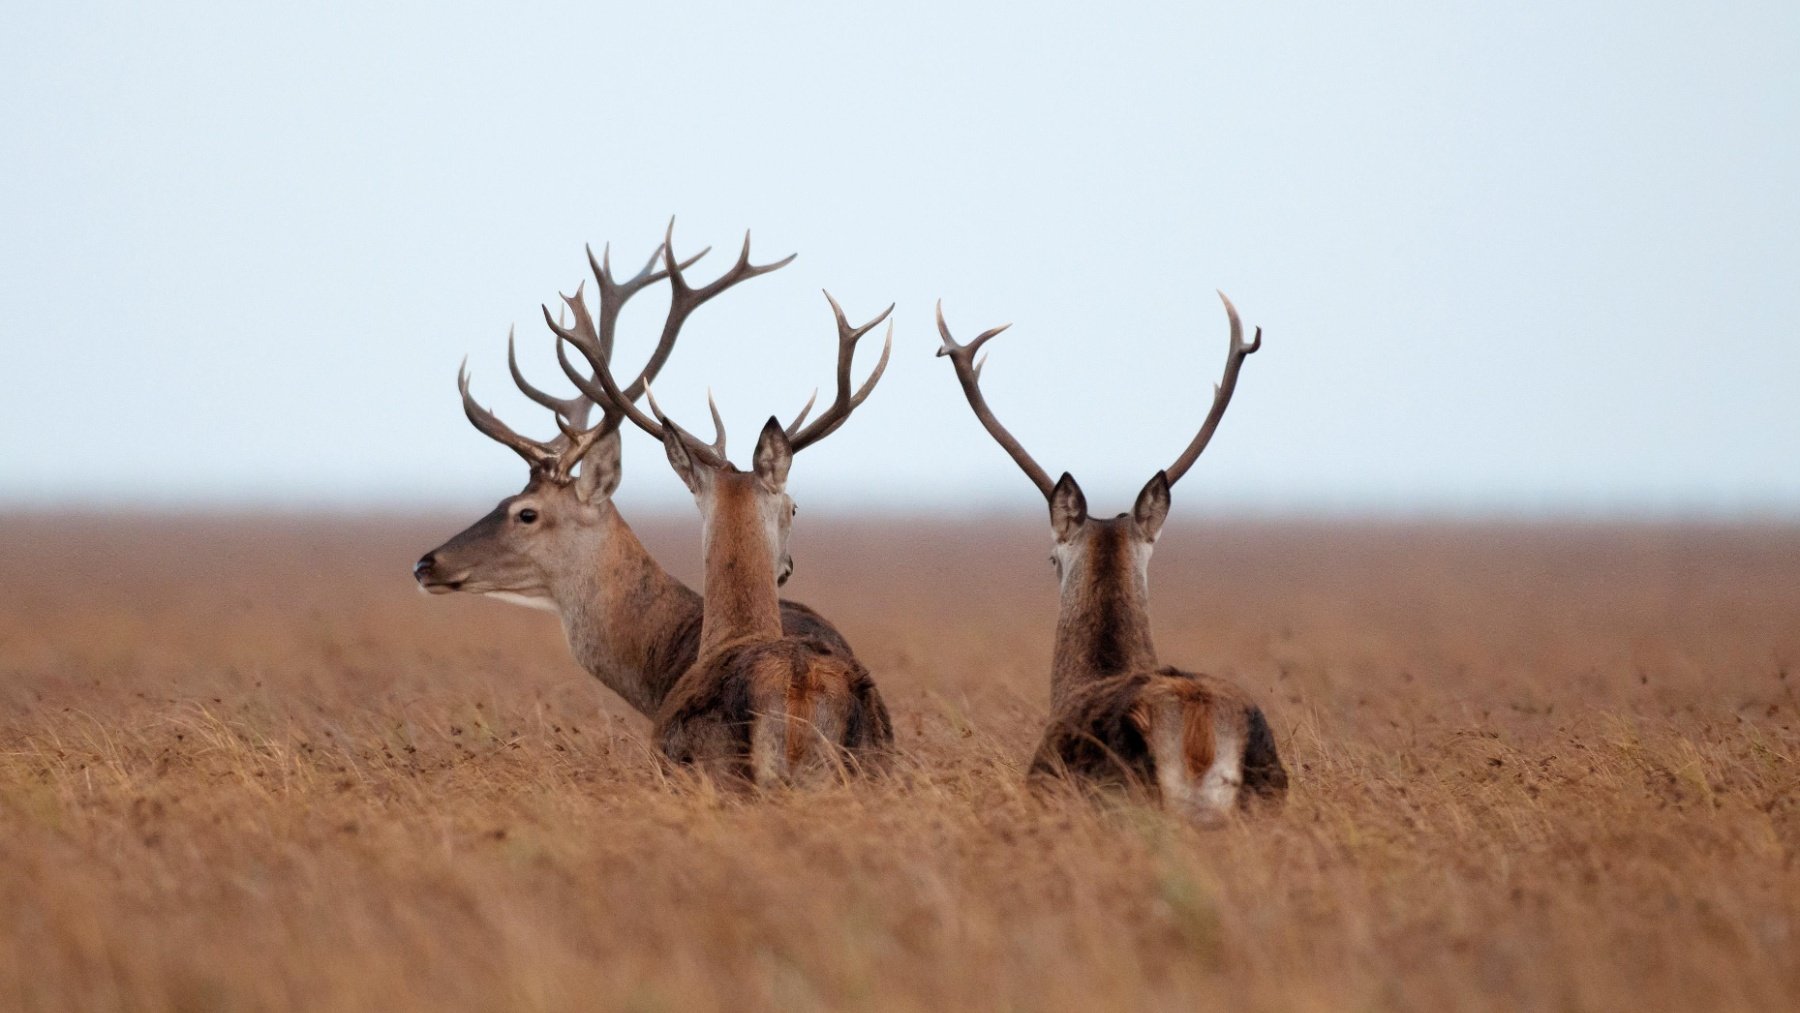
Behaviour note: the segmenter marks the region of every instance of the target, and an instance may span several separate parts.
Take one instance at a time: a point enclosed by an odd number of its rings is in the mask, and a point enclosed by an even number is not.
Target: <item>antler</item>
[[[1008,328],[1011,324],[1004,324],[981,333],[966,344],[959,344],[953,338],[945,320],[939,299],[936,315],[938,328],[944,345],[937,352],[937,356],[949,356],[969,404],[992,438],[1007,452],[1048,500],[1055,486],[1046,471],[1033,460],[1018,441],[1000,423],[988,406],[979,387],[980,376],[986,357],[976,361],[975,353],[988,341]]]
[[[613,352],[617,321],[625,302],[641,288],[670,277],[678,277],[681,270],[691,266],[711,251],[710,245],[691,257],[677,263],[667,256],[674,218],[671,218],[664,243],[659,245],[638,275],[623,283],[616,282],[611,273],[609,245],[604,247],[601,260],[596,264],[590,247],[586,250],[590,265],[599,283],[599,316],[582,337],[591,339],[591,352],[609,362]],[[679,329],[679,323],[673,330],[666,325],[655,349],[629,390],[636,396],[658,374],[672,351]],[[567,373],[567,367],[559,340],[557,351]],[[654,270],[659,258],[666,261],[666,269]],[[589,357],[590,348],[583,348],[579,342],[571,341]],[[592,397],[591,392],[584,388],[584,396]],[[562,338],[563,330],[553,327]],[[616,427],[617,419],[609,421]]]
[[[707,393],[708,405],[716,438],[710,443],[703,443],[694,435],[672,421],[656,402],[653,390],[646,386],[645,399],[649,402],[652,412],[663,426],[673,426],[688,444],[697,450],[700,456],[717,466],[726,463],[726,435],[720,412],[710,388]],[[661,439],[660,431],[651,434]]]
[[[514,332],[508,329],[508,368],[517,386],[531,400],[553,411],[562,436],[545,443],[522,436],[474,402],[469,393],[466,359],[458,377],[466,414],[480,431],[517,452],[535,468],[548,466],[565,476],[598,439],[617,428],[618,418],[608,413],[599,426],[587,428],[587,416],[596,401],[578,381],[578,397],[561,398],[541,390],[525,379],[517,363]],[[625,302],[641,290],[668,277],[667,271],[656,269],[665,249],[660,243],[637,274],[622,283],[612,275],[609,243],[597,262],[588,246],[587,257],[598,284],[601,320],[597,326],[587,312],[583,282],[573,297],[563,296],[565,304],[574,310],[579,339],[590,341],[596,352],[610,359],[617,320]],[[672,338],[660,344],[632,387],[637,395],[664,365],[673,345]],[[677,266],[688,267],[710,252],[710,246]],[[558,358],[566,373],[571,370],[558,341]],[[557,320],[551,325],[560,337],[568,333]]]
[[[1204,450],[1220,423],[1234,392],[1240,370],[1245,358],[1260,349],[1262,341],[1261,327],[1256,328],[1252,341],[1247,344],[1243,341],[1243,327],[1234,306],[1221,290],[1219,294],[1228,316],[1230,331],[1230,347],[1222,380],[1215,384],[1213,403],[1205,420],[1194,439],[1171,466],[1166,471],[1168,483],[1172,486],[1187,472]]]
[[[893,324],[889,322],[881,356],[868,378],[852,394],[851,371],[856,345],[864,335],[890,316],[895,307],[893,303],[876,317],[862,325],[853,327],[848,322],[841,307],[828,291],[823,293],[831,306],[837,326],[839,348],[836,371],[836,396],[823,413],[808,426],[800,428],[817,398],[817,389],[785,431],[793,450],[797,452],[821,440],[842,426],[850,414],[866,400],[885,370],[891,351]]]
[[[598,319],[590,315],[580,286],[574,296],[560,296],[574,317],[574,328],[563,327],[560,317],[551,320],[548,307],[542,307],[546,321],[559,339],[556,348],[559,365],[590,405],[599,402],[593,378],[579,374],[567,359],[562,345],[565,341],[576,346],[591,363],[597,359],[610,362],[614,347],[617,322],[625,303],[641,289],[670,277],[669,269],[656,269],[657,262],[666,256],[667,242],[659,245],[637,275],[622,283],[613,276],[610,261],[610,243],[603,247],[602,257],[596,261],[589,246],[586,254],[598,286]],[[657,346],[629,389],[631,397],[641,396],[644,386],[658,374],[670,355],[678,332],[666,328]],[[711,250],[707,248],[677,264],[670,260],[669,266],[676,271],[694,264]],[[601,425],[609,433],[620,422],[614,413],[607,413]]]
[[[667,274],[655,269],[664,249],[659,243],[638,273],[624,282],[619,282],[612,274],[609,243],[604,246],[601,258],[596,260],[589,245],[585,249],[590,267],[598,284],[600,317],[597,327],[589,326],[589,333],[602,354],[610,359],[617,321],[624,304],[639,291],[664,279]],[[509,329],[508,365],[515,382],[526,396],[537,403],[551,409],[579,429],[585,429],[588,410],[595,404],[585,393],[569,399],[557,398],[540,390],[526,381],[517,366],[512,333]],[[660,357],[654,357],[644,371],[653,377],[667,358],[669,349],[659,347]],[[578,288],[573,300],[584,303],[585,281]],[[684,266],[692,264],[709,252],[708,248],[686,261]]]
[[[747,230],[739,257],[732,267],[711,283],[695,289],[682,272],[707,252],[677,263],[672,253],[672,217],[660,252],[665,266],[655,277],[670,279],[671,303],[657,347],[639,378],[619,394],[626,398],[624,415],[642,427],[649,420],[632,404],[663,366],[687,318],[700,306],[738,283],[783,267],[794,259],[794,254],[772,264],[756,265],[750,262],[750,234]],[[595,372],[594,379],[583,377],[571,368],[559,345],[558,354],[566,374],[588,398],[617,410],[611,395],[596,381],[604,363],[610,360],[613,330],[618,310],[610,305],[603,281],[600,322],[597,333],[591,323],[584,332],[582,326],[585,307],[577,311],[576,329],[572,331],[551,320],[547,306],[544,310],[546,320],[559,337],[581,352]],[[599,274],[606,274],[603,264]],[[608,420],[615,427],[618,420]]]
[[[637,396],[649,393],[649,382],[666,357],[687,318],[702,305],[728,289],[751,278],[777,270],[794,260],[795,254],[763,266],[750,263],[750,232],[746,234],[737,262],[721,276],[705,286],[693,287],[682,272],[698,257],[677,263],[672,252],[672,218],[661,250],[671,289],[671,300],[661,339],[645,372],[628,388],[621,390],[610,370],[609,356],[600,354],[604,344],[596,337],[581,333],[585,307],[576,309],[576,327],[568,330],[551,320],[547,306],[544,317],[558,336],[584,354],[595,373],[591,380],[580,377],[558,347],[558,355],[565,371],[586,396],[605,406],[610,424],[616,426],[620,418],[628,418],[638,427],[660,441],[664,432],[663,425],[635,406]],[[725,433],[715,404],[711,408],[717,435],[710,445],[677,426],[674,427],[699,457],[716,468],[725,465]],[[652,408],[660,418],[666,419],[652,401]]]
[[[532,385],[523,375],[517,363],[514,329],[509,326],[507,353],[509,371],[516,385],[530,400],[552,410],[559,418],[566,419],[578,428],[585,428],[588,413],[593,405],[592,400],[580,394],[573,398],[559,398]]]
[[[466,414],[479,430],[519,453],[536,470],[544,468],[565,478],[577,463],[607,431],[604,425],[585,430],[586,414],[593,403],[584,397],[561,399],[535,388],[524,379],[517,365],[512,332],[509,328],[508,353],[509,370],[522,392],[538,403],[551,408],[562,435],[548,443],[536,441],[519,434],[499,420],[492,412],[477,405],[470,395],[466,356],[459,371],[458,382]]]
[[[832,402],[818,418],[802,429],[802,423],[816,400],[817,389],[796,418],[785,429],[792,451],[797,452],[820,441],[842,426],[852,412],[866,400],[884,372],[891,352],[892,326],[890,322],[881,358],[862,385],[852,390],[850,376],[856,345],[864,335],[889,317],[894,308],[892,304],[875,318],[860,326],[851,326],[838,303],[826,291],[825,296],[833,309],[838,331],[837,392]],[[646,393],[659,422],[648,425],[633,418],[642,429],[661,440],[665,427],[672,426],[700,456],[716,467],[726,464],[724,430],[710,390],[707,395],[717,439],[711,444],[706,444],[671,420],[656,404],[653,393]]]
[[[534,469],[555,458],[557,452],[549,445],[522,436],[509,427],[490,411],[477,404],[470,393],[466,356],[459,369],[457,382],[465,413],[471,423],[482,433],[513,450],[526,460]]]

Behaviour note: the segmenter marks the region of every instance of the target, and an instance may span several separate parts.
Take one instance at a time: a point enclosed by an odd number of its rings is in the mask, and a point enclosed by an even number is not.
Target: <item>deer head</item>
[[[1209,443],[1232,397],[1244,359],[1261,347],[1261,329],[1246,343],[1236,307],[1220,292],[1229,321],[1230,345],[1223,377],[1215,386],[1211,407],[1197,434],[1171,466],[1153,475],[1140,492],[1131,511],[1109,518],[1090,517],[1084,494],[1073,476],[1065,471],[1055,483],[995,417],[978,385],[986,356],[974,357],[983,345],[1011,325],[1004,325],[985,331],[964,345],[954,340],[938,304],[937,322],[943,344],[936,354],[950,358],[965,396],[980,422],[1047,499],[1054,542],[1051,558],[1066,596],[1088,583],[1129,580],[1136,592],[1147,598],[1144,582],[1149,556],[1169,511],[1172,487],[1185,475]]]
[[[591,569],[616,518],[610,500],[620,480],[619,412],[608,407],[596,425],[586,426],[596,389],[592,378],[577,371],[562,350],[571,343],[592,361],[610,361],[620,310],[634,294],[696,262],[709,251],[659,269],[660,245],[638,274],[622,282],[613,276],[608,252],[589,260],[598,288],[598,319],[590,314],[582,290],[561,299],[574,321],[567,327],[544,306],[544,317],[556,336],[559,363],[581,391],[575,398],[558,398],[531,385],[519,370],[509,334],[509,370],[525,396],[552,411],[562,435],[545,443],[520,435],[470,397],[466,364],[458,379],[466,416],[479,431],[521,455],[531,470],[523,490],[501,501],[490,513],[416,562],[413,576],[429,593],[475,592],[515,603],[557,611],[557,586],[592,579]],[[768,265],[751,265],[748,233],[738,262],[703,292],[683,287],[673,298],[659,342],[643,369],[620,396],[629,403],[641,395],[667,360],[686,318],[704,301],[735,284],[786,265],[793,257]]]

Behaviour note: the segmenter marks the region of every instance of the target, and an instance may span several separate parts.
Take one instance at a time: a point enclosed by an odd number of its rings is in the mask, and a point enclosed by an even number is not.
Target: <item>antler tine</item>
[[[691,262],[677,263],[673,253],[673,228],[675,220],[672,216],[666,230],[662,253],[666,272],[671,284],[672,293],[669,320],[675,328],[698,307],[733,286],[751,278],[777,270],[789,264],[797,257],[797,253],[768,264],[758,265],[750,263],[751,233],[747,229],[739,256],[733,266],[712,282],[697,288],[691,286],[682,271]]]
[[[807,441],[808,444],[817,442],[837,431],[847,420],[850,414],[866,400],[884,372],[890,358],[894,324],[890,321],[884,340],[882,352],[876,365],[868,377],[850,398],[845,409],[830,426],[819,431]],[[815,420],[814,427],[821,423]]]
[[[558,398],[543,391],[526,381],[517,363],[514,331],[509,327],[508,344],[508,368],[517,386],[531,400],[552,410],[560,428],[566,433],[544,445],[554,454],[563,454],[573,442],[562,422],[565,416],[579,428],[586,426],[589,411],[594,403],[590,397],[578,390],[578,397],[569,399]],[[574,298],[562,297],[567,306],[579,306],[583,304],[583,286],[579,285]],[[577,313],[577,325],[585,318]],[[557,324],[561,324],[561,310],[559,310]]]
[[[509,327],[507,352],[509,370],[516,385],[529,399],[553,411],[560,421],[566,418],[577,430],[585,428],[589,412],[594,402],[584,394],[573,398],[559,398],[536,387],[526,380],[517,362],[514,330]]]
[[[483,434],[513,450],[535,468],[554,458],[557,454],[551,447],[520,435],[500,420],[490,411],[477,404],[470,393],[466,356],[458,372],[458,385],[465,413],[471,423]]]
[[[597,341],[602,355],[611,357],[617,320],[625,301],[642,289],[668,277],[667,272],[656,267],[663,258],[665,245],[659,244],[638,273],[627,281],[620,282],[612,275],[610,263],[610,244],[605,244],[600,261],[596,262],[590,246],[586,250],[589,262],[599,286],[600,302]],[[679,268],[684,269],[696,263],[711,250],[710,245],[679,264]]]
[[[1185,474],[1203,452],[1220,423],[1234,392],[1240,370],[1246,358],[1260,349],[1262,342],[1262,330],[1258,326],[1250,343],[1244,342],[1242,323],[1232,301],[1222,291],[1218,292],[1228,316],[1230,333],[1230,346],[1222,379],[1215,385],[1212,405],[1198,433],[1174,463],[1166,471],[1168,483],[1172,486]]]
[[[893,327],[890,321],[881,356],[871,373],[861,386],[853,389],[851,385],[851,371],[856,347],[861,338],[890,316],[895,306],[891,304],[873,319],[859,326],[850,325],[841,307],[828,291],[825,296],[832,309],[838,330],[838,354],[836,368],[836,395],[821,414],[804,428],[798,428],[798,420],[790,428],[789,437],[793,450],[797,452],[821,440],[843,425],[849,416],[869,395],[885,370],[890,357]],[[808,410],[813,402],[809,399]]]
[[[708,447],[722,461],[727,459],[725,455],[726,435],[722,418],[710,387],[707,393],[708,405],[715,431],[715,439],[709,444],[702,444],[697,437],[678,424],[673,422],[656,401],[653,390],[647,387],[645,393],[645,397],[651,407],[651,412],[665,427],[672,426],[688,443]]]
[[[601,347],[600,339],[595,322],[586,305],[582,285],[573,296],[558,294],[563,306],[573,313],[573,325],[563,325],[560,308],[556,317],[552,318],[547,304],[539,304],[546,322],[557,336],[576,346],[589,360],[604,359],[611,357]]]
[[[580,344],[573,335],[560,328],[554,328],[557,339],[556,344],[556,355],[559,365],[567,378],[578,387],[584,396],[603,405],[603,400],[598,393],[601,389],[593,378],[580,372],[566,355],[565,344],[575,346],[580,349]],[[586,359],[585,349],[581,349]]]
[[[711,443],[706,443],[671,419],[660,407],[656,400],[653,390],[647,386],[644,395],[657,421],[655,429],[645,428],[646,432],[662,441],[662,433],[672,428],[696,455],[716,468],[729,464],[724,452],[726,437],[723,422],[709,388],[708,401],[715,429],[715,440]]]
[[[591,270],[603,286],[630,294],[667,277],[666,272],[657,266],[663,261],[664,244],[659,244],[652,252],[644,265],[636,275],[623,282],[618,281],[611,273],[610,258],[610,243],[603,245],[602,257],[596,262],[590,246],[586,248]],[[679,269],[686,269],[708,254],[713,249],[709,246],[679,263]]]
[[[710,386],[707,392],[708,405],[715,431],[715,439],[711,446],[715,453],[722,459],[727,459],[726,444],[726,433],[723,421]]]
[[[850,400],[849,409],[857,408],[870,394],[884,372],[890,358],[894,324],[890,320],[884,338],[883,350],[874,369]],[[889,312],[894,306],[890,305]]]
[[[557,450],[554,472],[564,478],[568,477],[580,461],[601,438],[616,430],[619,420],[615,415],[605,414],[602,423],[589,428],[583,428],[571,424],[560,415],[555,419],[563,434]]]
[[[966,344],[959,344],[953,338],[945,320],[940,299],[936,311],[936,318],[943,345],[935,354],[950,357],[958,379],[971,408],[990,435],[1009,455],[1048,500],[1055,487],[1047,472],[1032,459],[1019,442],[1000,423],[987,404],[979,386],[981,363],[974,360],[974,353],[988,341],[1008,328],[1010,323],[983,332]]]
[[[623,419],[622,414],[608,407],[603,388],[593,377],[581,373],[569,359],[565,350],[565,344],[575,343],[561,334],[556,344],[556,355],[558,363],[566,377],[580,389],[584,395],[602,408],[602,420],[596,427],[602,435],[617,429]]]
[[[841,307],[827,290],[824,294],[832,308],[840,335],[840,343],[845,332],[854,331],[857,339],[895,308],[891,304],[887,311],[860,330],[850,327]],[[803,422],[815,404],[820,389],[815,387],[806,403],[785,431],[791,442],[799,435]],[[848,363],[840,362],[841,371],[845,374],[840,384],[847,382]],[[887,355],[887,351],[884,347],[883,364]],[[888,340],[891,342],[891,326]]]
[[[815,387],[807,401],[791,423],[786,427],[785,432],[790,440],[799,432],[800,428],[814,406],[819,393],[819,388]]]
[[[602,421],[593,428],[602,435],[617,429],[626,415],[614,407],[612,399],[598,377],[608,361],[607,357],[601,357],[578,328],[567,328],[551,317],[547,305],[542,310],[547,324],[556,336],[556,359],[564,374],[584,395],[602,409]],[[574,346],[588,362],[592,373],[584,375],[570,360],[566,353],[565,345]],[[634,392],[632,400],[639,396]]]

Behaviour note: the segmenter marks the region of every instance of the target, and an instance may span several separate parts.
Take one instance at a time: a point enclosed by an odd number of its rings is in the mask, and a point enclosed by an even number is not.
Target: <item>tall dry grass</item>
[[[836,619],[877,675],[895,713],[905,760],[887,781],[756,799],[722,797],[658,773],[639,719],[569,662],[553,618],[488,602],[421,598],[407,585],[408,562],[457,525],[304,521],[7,518],[0,527],[0,1007],[28,1009],[791,1008],[1793,1008],[1800,1003],[1800,697],[1800,530],[1782,529],[1175,525],[1151,568],[1157,636],[1165,660],[1241,679],[1266,702],[1296,785],[1284,814],[1216,832],[1195,832],[1142,809],[1024,792],[1019,777],[1043,716],[1055,592],[1041,523],[802,525],[792,592]],[[649,531],[658,553],[691,576],[689,524]]]

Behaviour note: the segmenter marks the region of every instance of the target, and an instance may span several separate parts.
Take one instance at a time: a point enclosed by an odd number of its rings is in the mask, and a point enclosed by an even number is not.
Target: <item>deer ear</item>
[[[582,503],[590,503],[600,499],[610,498],[618,487],[621,476],[621,441],[619,431],[615,429],[598,440],[582,458],[578,475],[574,486],[577,497]]]
[[[1065,542],[1071,539],[1087,519],[1087,508],[1084,495],[1072,475],[1065,471],[1052,491],[1049,502],[1052,529],[1058,542]]]
[[[1166,472],[1160,470],[1144,486],[1133,507],[1133,518],[1147,541],[1155,542],[1171,506],[1171,494]]]
[[[784,490],[793,457],[793,450],[784,429],[773,415],[766,423],[759,435],[753,458],[753,468],[755,473],[769,491],[780,492]]]
[[[711,472],[708,467],[695,460],[676,426],[665,418],[661,420],[664,447],[670,463],[674,470],[693,494],[699,496],[711,480]]]

